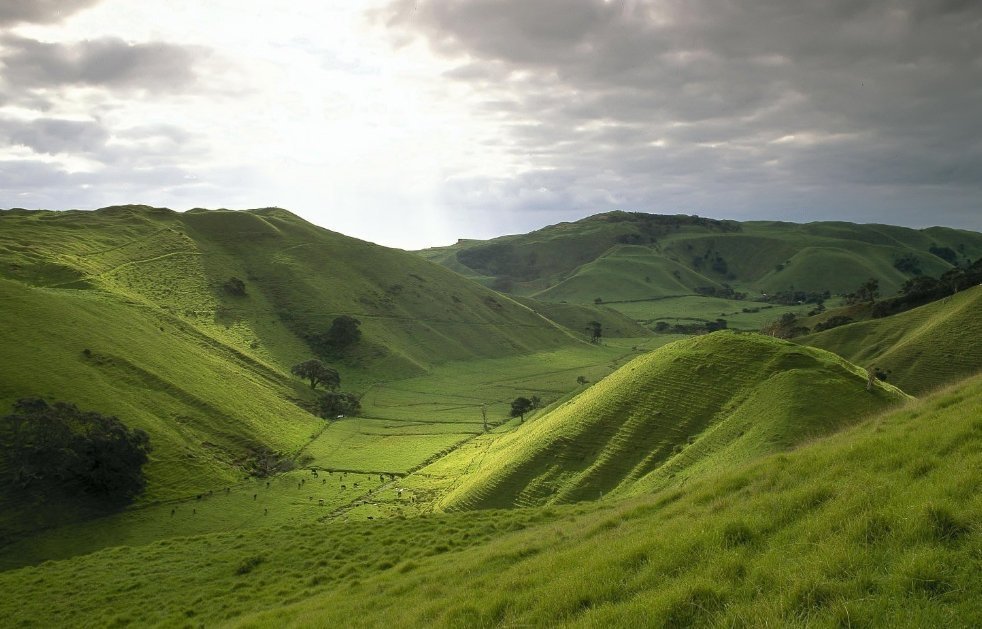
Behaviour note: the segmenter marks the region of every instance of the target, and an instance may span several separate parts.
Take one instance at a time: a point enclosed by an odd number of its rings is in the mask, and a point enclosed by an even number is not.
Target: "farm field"
[[[639,301],[606,303],[605,305],[651,328],[661,320],[670,325],[710,322],[725,318],[728,328],[747,330],[757,330],[788,312],[802,315],[815,306],[809,305],[783,306],[745,300],[734,300],[693,295]]]

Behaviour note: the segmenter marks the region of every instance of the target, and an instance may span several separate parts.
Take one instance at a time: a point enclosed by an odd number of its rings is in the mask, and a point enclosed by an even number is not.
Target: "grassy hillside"
[[[794,339],[800,343],[834,352],[860,365],[875,366],[888,373],[888,380],[908,392],[919,395],[940,386],[979,372],[982,368],[982,315],[982,287],[975,287],[915,309],[888,317],[862,321]]]
[[[306,339],[327,329],[335,316],[349,314],[361,320],[362,340],[342,356],[329,358],[340,371],[344,388],[363,393],[372,383],[423,374],[447,361],[516,356],[585,344],[578,337],[522,305],[411,254],[370,244],[318,228],[281,209],[241,212],[196,210],[184,214],[137,205],[85,212],[0,212],[0,353],[0,413],[7,413],[13,400],[30,396],[74,402],[84,409],[117,415],[128,425],[148,431],[154,448],[147,471],[149,486],[143,503],[174,500],[224,488],[240,480],[258,451],[268,448],[289,457],[298,454],[326,425],[296,405],[313,398],[309,390],[289,374],[290,366],[313,355]],[[0,531],[31,529],[85,514],[67,503],[52,510],[1,500]],[[223,287],[232,276],[244,280],[245,295],[234,295]],[[442,450],[446,444],[434,442],[426,457]]]
[[[867,419],[831,437],[814,440],[793,451],[701,475],[682,487],[635,498],[545,508],[444,514],[400,520],[278,527],[170,540],[140,547],[123,547],[0,574],[0,612],[11,626],[159,624],[166,626],[534,626],[920,626],[973,627],[982,622],[982,587],[977,560],[982,548],[982,380],[976,378],[934,396]]]
[[[825,433],[906,397],[895,388],[882,384],[867,393],[865,372],[834,355],[763,336],[722,332],[676,342],[636,359],[604,379],[521,428],[487,444],[476,461],[474,451],[461,450],[437,465],[459,467],[460,477],[438,504],[445,509],[495,508],[569,502],[649,490],[701,470],[734,465]]]
[[[586,340],[590,339],[592,334],[588,328],[591,322],[596,321],[601,324],[603,338],[641,338],[651,336],[652,331],[616,310],[603,306],[548,302],[525,297],[515,297],[516,301],[530,308],[537,313],[555,322]]]
[[[982,233],[937,227],[921,230],[884,225],[832,222],[807,224],[721,221],[687,216],[665,216],[611,211],[571,223],[562,223],[526,234],[501,237],[487,241],[463,240],[452,246],[421,251],[422,256],[505,291],[546,301],[589,304],[598,299],[631,316],[618,302],[649,302],[650,315],[638,320],[657,320],[672,316],[662,310],[662,299],[682,296],[727,297],[730,291],[746,293],[751,300],[789,290],[836,295],[852,292],[867,278],[877,278],[884,297],[894,294],[916,272],[937,277],[956,263],[963,264],[982,256]]]

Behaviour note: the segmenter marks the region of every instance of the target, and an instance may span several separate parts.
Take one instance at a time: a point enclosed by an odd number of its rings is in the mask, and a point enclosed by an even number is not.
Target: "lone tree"
[[[308,380],[311,388],[315,390],[318,384],[322,384],[327,388],[331,390],[337,389],[340,385],[340,378],[337,371],[325,365],[319,359],[311,359],[293,366],[290,372],[301,378]]]
[[[5,461],[0,477],[3,484],[45,500],[60,492],[71,493],[81,492],[106,503],[125,503],[141,493],[145,486],[143,467],[151,450],[149,435],[140,429],[130,429],[117,418],[90,411],[82,411],[74,404],[63,402],[48,403],[40,398],[24,398],[14,403],[12,413],[0,418],[0,460]]]
[[[511,417],[519,417],[523,423],[525,414],[533,409],[533,405],[532,401],[524,397],[517,397],[511,404],[511,412],[510,410]]]
[[[588,324],[586,329],[591,332],[591,343],[599,343],[602,335],[602,324],[597,321],[592,321]]]
[[[578,376],[576,381],[578,385],[583,385],[589,382],[587,378],[585,376],[581,375],[579,376]]]

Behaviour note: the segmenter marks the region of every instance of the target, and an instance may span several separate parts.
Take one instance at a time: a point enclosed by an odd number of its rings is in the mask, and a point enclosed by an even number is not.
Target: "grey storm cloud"
[[[20,89],[48,88],[68,85],[144,89],[156,92],[178,90],[195,81],[194,64],[203,51],[193,48],[161,42],[132,43],[113,37],[69,43],[49,43],[9,34],[0,37],[0,75],[9,88]]]
[[[72,14],[97,3],[100,0],[3,0],[0,4],[0,25],[22,23],[51,23],[58,22]]]
[[[25,146],[37,153],[51,154],[66,153],[89,153],[103,148],[109,138],[109,132],[101,125],[96,122],[48,118],[43,118],[25,122],[0,119],[0,137],[9,144]]]
[[[676,211],[682,203],[726,210],[726,199],[760,207],[811,207],[815,219],[837,206],[857,220],[888,220],[891,212],[914,215],[913,203],[926,203],[939,222],[947,215],[968,227],[982,229],[982,3],[971,0],[816,0],[810,1],[758,0],[724,3],[713,0],[397,0],[373,16],[392,33],[395,44],[420,37],[438,54],[457,63],[446,78],[472,85],[484,100],[476,111],[504,121],[502,147],[531,161],[533,168],[510,181],[457,181],[447,191],[454,201],[480,209],[492,201],[524,209],[602,210],[622,203],[653,211]],[[883,195],[882,188],[923,190],[916,194]]]

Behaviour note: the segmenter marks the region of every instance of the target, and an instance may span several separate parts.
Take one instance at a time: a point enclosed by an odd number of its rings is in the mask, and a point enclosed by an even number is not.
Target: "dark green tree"
[[[348,315],[341,315],[333,320],[331,326],[326,332],[315,335],[311,338],[311,344],[314,350],[323,355],[338,355],[343,354],[345,350],[359,341],[361,337],[360,320]]]
[[[246,295],[246,290],[244,282],[240,278],[232,276],[222,285],[225,292],[231,295],[240,297]]]
[[[151,449],[149,437],[145,431],[127,428],[118,418],[80,409],[73,404],[62,402],[50,404],[39,398],[27,398],[16,401],[12,413],[0,419],[0,459],[5,462],[0,473],[3,483],[45,499],[58,492],[81,492],[107,502],[128,502],[145,488],[143,469]]]
[[[355,394],[330,391],[320,395],[318,399],[318,415],[323,418],[328,419],[338,418],[341,416],[355,416],[361,411],[360,400]]]
[[[576,381],[578,385],[583,385],[589,382],[587,378],[585,376],[581,375],[579,376],[578,376]]]
[[[322,384],[327,388],[331,390],[337,389],[340,385],[340,378],[337,371],[325,365],[319,359],[311,359],[296,365],[291,368],[291,373],[301,378],[308,380],[311,388],[315,389],[318,384]]]
[[[602,324],[598,321],[592,321],[588,323],[586,330],[587,329],[591,334],[591,343],[599,343],[602,335]]]
[[[860,301],[866,301],[870,303],[874,303],[879,294],[878,280],[875,278],[871,278],[859,286],[856,293]]]
[[[524,415],[533,409],[533,404],[530,399],[523,397],[519,397],[511,402],[511,412],[510,410],[511,417],[520,417],[521,421],[524,421]]]

